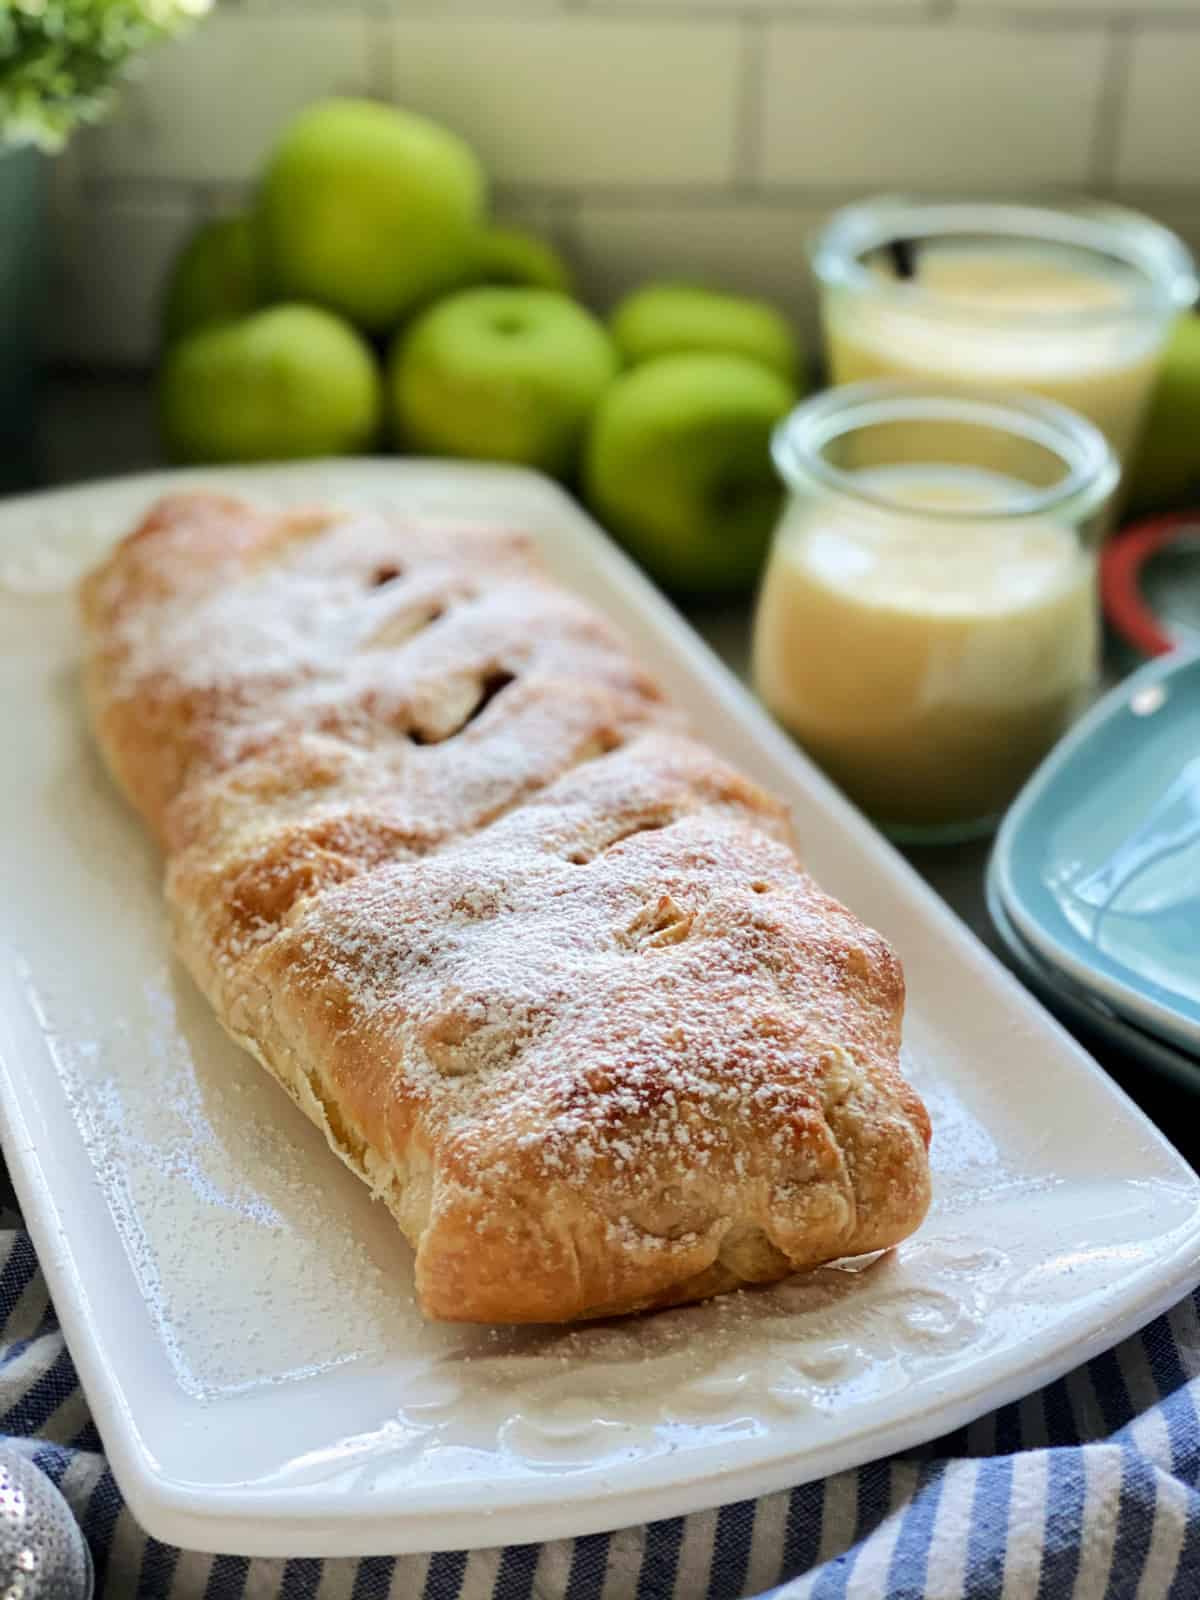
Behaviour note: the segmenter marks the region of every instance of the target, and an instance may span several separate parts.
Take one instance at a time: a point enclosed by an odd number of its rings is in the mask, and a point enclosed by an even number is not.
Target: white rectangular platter
[[[0,1100],[4,1151],[115,1473],[139,1520],[158,1538],[193,1548],[277,1555],[367,1555],[546,1539],[632,1524],[769,1491],[929,1439],[1060,1374],[1148,1320],[1200,1280],[1200,1183],[1158,1133],[791,745],[681,619],[561,491],[532,473],[419,462],[369,462],[147,475],[0,504]],[[934,1117],[935,1206],[921,1231],[894,1255],[693,1308],[577,1329],[477,1329],[425,1325],[414,1306],[409,1252],[392,1223],[273,1084],[224,1037],[166,948],[156,853],[107,782],[85,733],[78,690],[72,583],[160,492],[184,483],[243,490],[267,502],[362,502],[529,529],[556,574],[615,618],[714,746],[791,803],[808,863],[824,884],[895,941],[909,977],[908,1066]]]

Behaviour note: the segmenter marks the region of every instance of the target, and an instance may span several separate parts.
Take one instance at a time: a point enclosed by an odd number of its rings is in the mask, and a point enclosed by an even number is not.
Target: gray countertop
[[[34,475],[40,484],[57,486],[152,468],[162,464],[156,440],[151,392],[147,381],[137,376],[83,374],[55,379],[45,390],[39,414]],[[989,847],[986,841],[965,845],[907,850],[909,860],[982,940],[1004,959],[984,904],[983,878]],[[1192,1164],[1200,1169],[1200,1131],[1192,1131],[1196,1120],[1196,1099],[1094,1038],[1083,1038],[1084,1044],[1163,1129]],[[738,671],[745,662],[749,619],[745,608],[727,608],[692,613],[692,622],[718,653]]]

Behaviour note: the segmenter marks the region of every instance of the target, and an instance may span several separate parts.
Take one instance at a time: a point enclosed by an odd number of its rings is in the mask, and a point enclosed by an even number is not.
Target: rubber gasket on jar
[[[1171,630],[1172,619],[1157,611],[1146,591],[1145,578],[1149,562],[1178,543],[1195,543],[1198,591],[1200,587],[1200,509],[1162,515],[1135,522],[1110,539],[1101,551],[1100,568],[1101,599],[1107,620],[1124,642],[1146,657],[1167,654],[1181,642]],[[1195,623],[1200,629],[1200,612]]]

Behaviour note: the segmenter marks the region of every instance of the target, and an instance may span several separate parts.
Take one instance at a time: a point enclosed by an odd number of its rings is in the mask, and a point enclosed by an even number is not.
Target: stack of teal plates
[[[988,870],[988,904],[998,933],[1023,977],[1055,1010],[1195,1089],[1200,1089],[1200,652],[1178,650],[1143,667],[1100,701],[1051,754],[1010,809],[999,832]]]

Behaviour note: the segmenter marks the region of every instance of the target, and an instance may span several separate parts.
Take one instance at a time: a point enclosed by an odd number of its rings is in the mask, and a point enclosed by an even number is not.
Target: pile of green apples
[[[769,456],[770,431],[797,401],[798,350],[792,330],[776,310],[760,301],[681,284],[647,284],[620,303],[605,322],[572,297],[569,268],[549,245],[524,232],[489,225],[485,174],[474,152],[457,135],[427,119],[374,102],[342,99],[316,103],[290,123],[268,157],[250,214],[203,225],[176,260],[167,285],[159,392],[161,424],[169,455],[182,462],[242,462],[359,453],[389,447],[408,453],[516,463],[540,469],[571,485],[657,580],[677,592],[695,595],[735,594],[754,583],[778,509],[780,490]]]

